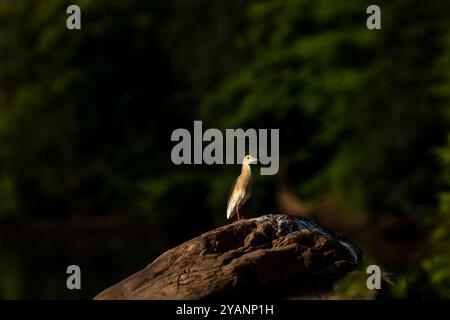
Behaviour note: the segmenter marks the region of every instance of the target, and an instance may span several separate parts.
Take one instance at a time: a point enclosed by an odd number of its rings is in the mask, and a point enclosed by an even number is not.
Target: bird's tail
[[[227,219],[230,219],[234,214],[234,209],[233,211],[234,207],[233,209],[230,205],[227,209]]]

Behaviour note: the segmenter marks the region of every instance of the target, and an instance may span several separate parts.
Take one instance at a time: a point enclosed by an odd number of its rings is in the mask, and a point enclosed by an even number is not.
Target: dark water
[[[48,229],[19,232],[6,236],[0,232],[0,299],[91,299],[102,290],[112,285],[144,267],[165,251],[186,239],[166,231],[156,230],[145,225],[123,228],[119,227],[109,228],[90,228],[82,230],[67,230],[55,227]],[[68,266],[75,264],[81,268],[81,290],[69,290],[66,286],[67,277],[66,270]]]

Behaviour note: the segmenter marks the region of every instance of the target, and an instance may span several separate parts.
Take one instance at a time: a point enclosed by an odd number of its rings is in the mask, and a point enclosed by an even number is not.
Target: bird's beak
[[[258,159],[253,157],[251,157],[249,161],[249,164],[253,164],[257,163]]]

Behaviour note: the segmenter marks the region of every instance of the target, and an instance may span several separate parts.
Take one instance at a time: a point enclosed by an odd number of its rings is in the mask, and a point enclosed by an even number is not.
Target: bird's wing
[[[233,215],[234,217],[236,207],[238,203],[241,199],[241,195],[237,192],[234,192],[239,178],[240,177],[236,178],[231,187],[228,195],[227,206],[227,219],[230,219]]]

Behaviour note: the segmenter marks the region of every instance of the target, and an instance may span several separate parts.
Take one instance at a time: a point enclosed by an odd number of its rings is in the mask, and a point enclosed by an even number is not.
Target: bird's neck
[[[246,176],[251,176],[251,169],[249,164],[244,163],[242,164],[241,175]]]

